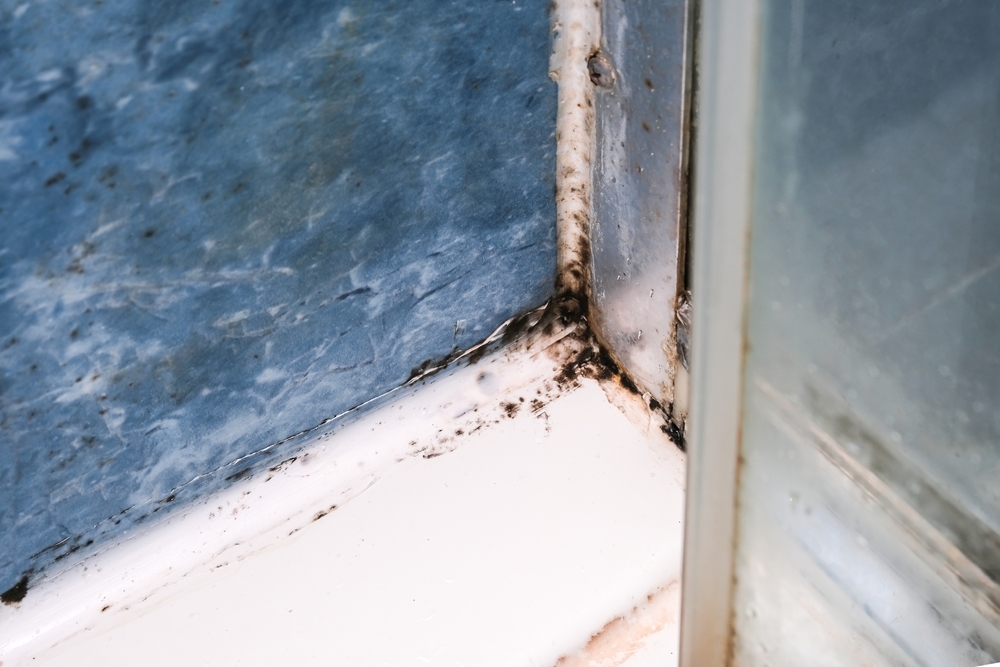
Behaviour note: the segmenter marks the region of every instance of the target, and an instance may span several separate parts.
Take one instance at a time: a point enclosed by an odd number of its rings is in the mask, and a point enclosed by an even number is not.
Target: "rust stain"
[[[627,614],[614,618],[593,635],[583,648],[558,660],[555,667],[618,667],[644,647],[647,638],[678,623],[680,607],[680,580],[675,580],[650,594],[645,602],[635,607]]]

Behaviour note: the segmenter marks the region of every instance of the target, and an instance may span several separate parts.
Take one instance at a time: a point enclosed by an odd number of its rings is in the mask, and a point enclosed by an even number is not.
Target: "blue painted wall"
[[[547,0],[359,2],[308,0],[253,1],[99,0],[95,2],[0,2],[0,449],[0,591],[82,545],[127,531],[157,506],[226,484],[221,468],[401,384],[420,362],[472,345],[511,315],[542,303],[551,293],[555,269],[554,218],[555,85],[546,77],[549,46]]]

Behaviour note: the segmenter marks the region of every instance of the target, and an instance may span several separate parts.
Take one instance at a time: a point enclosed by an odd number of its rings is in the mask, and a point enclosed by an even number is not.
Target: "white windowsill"
[[[185,509],[136,537],[80,562],[31,591],[19,608],[0,611],[0,626],[6,625],[2,664],[89,665],[498,665],[676,665],[685,457],[659,430],[660,418],[615,382],[579,378],[560,387],[556,347],[519,345],[436,377],[314,442],[296,459],[263,479],[247,479],[224,494]]]

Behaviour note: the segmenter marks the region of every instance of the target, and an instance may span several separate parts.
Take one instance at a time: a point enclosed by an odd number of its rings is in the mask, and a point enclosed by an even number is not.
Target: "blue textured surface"
[[[547,0],[488,2],[348,2],[315,0],[182,2],[123,0],[88,3],[0,4],[0,353],[0,591],[87,541],[121,533],[170,496],[174,489],[403,383],[419,363],[474,344],[509,316],[543,302],[551,293],[555,267],[554,211],[555,87],[546,77],[549,46]],[[226,483],[221,472],[198,486],[201,494]]]

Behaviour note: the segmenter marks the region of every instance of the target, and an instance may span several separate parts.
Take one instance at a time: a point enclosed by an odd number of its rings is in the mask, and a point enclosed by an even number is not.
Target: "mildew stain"
[[[513,327],[513,334],[508,336],[505,330],[498,330],[492,338],[508,341],[507,349],[532,354],[543,352],[556,362],[557,372],[537,389],[533,397],[507,394],[491,404],[485,404],[468,412],[475,417],[455,430],[439,429],[437,434],[428,441],[411,441],[412,455],[427,459],[435,458],[457,449],[459,438],[500,423],[504,419],[515,419],[525,407],[527,413],[545,423],[547,432],[551,431],[545,407],[559,396],[580,386],[581,378],[598,381],[610,398],[626,395],[642,400],[660,431],[683,451],[684,447],[683,429],[673,424],[673,405],[664,406],[649,394],[642,392],[589,327],[587,312],[588,299],[585,293],[553,298],[543,307],[512,319],[505,325]],[[610,401],[622,410],[621,400]],[[460,355],[454,365],[469,355]]]
[[[587,0],[562,0],[552,5],[553,50],[550,59],[550,77],[558,83],[556,175],[557,244],[557,269],[556,292],[558,298],[588,294],[590,279],[590,222],[592,182],[591,169],[595,153],[595,134],[594,87],[589,70],[589,61],[600,49],[600,4]]]
[[[0,602],[6,605],[15,605],[19,603],[26,597],[29,586],[29,574],[24,574],[12,587],[0,594]]]
[[[560,0],[552,9],[553,50],[550,61],[550,77],[558,83],[556,178],[557,240],[557,274],[554,297],[543,307],[513,317],[482,342],[462,352],[457,348],[441,359],[428,359],[413,370],[404,387],[419,383],[458,363],[476,364],[486,353],[517,344],[530,348],[538,343],[561,364],[558,372],[527,405],[530,414],[547,422],[546,405],[565,391],[578,385],[582,377],[619,387],[628,393],[642,396],[651,410],[667,418],[661,430],[683,449],[683,429],[672,423],[673,405],[666,408],[642,393],[590,329],[591,250],[590,235],[592,186],[591,171],[595,153],[595,122],[594,99],[597,89],[615,85],[614,67],[600,51],[600,5],[590,0]],[[456,448],[456,439],[507,418],[517,417],[526,402],[523,396],[500,403],[500,411],[493,415],[482,414],[462,428],[438,436],[427,446],[413,442],[414,454],[426,459],[435,458]],[[255,461],[289,442],[316,431],[384,396],[380,396],[235,460],[199,478],[221,473],[226,468],[239,470],[224,479],[236,483],[254,474]],[[55,561],[94,543],[79,536],[62,540],[39,553],[65,548]],[[17,604],[28,591],[28,574],[0,596],[5,604]],[[363,294],[366,287],[338,294],[336,302]],[[141,234],[143,239],[159,241],[156,228],[149,227]],[[275,473],[297,459],[293,456],[268,469]],[[177,497],[174,491],[151,511],[155,512]],[[134,520],[137,525],[151,517],[148,511]],[[336,508],[332,507],[314,515],[314,522]],[[126,511],[106,521],[118,524]],[[82,333],[74,328],[69,337],[75,341]],[[54,183],[61,182],[66,176],[60,173]],[[240,182],[233,191],[243,188]],[[299,464],[307,462],[302,455]],[[108,173],[108,181],[116,174]]]
[[[337,509],[337,505],[335,504],[328,508],[320,511],[315,514],[312,519],[313,522],[317,521],[328,515],[331,512]]]

